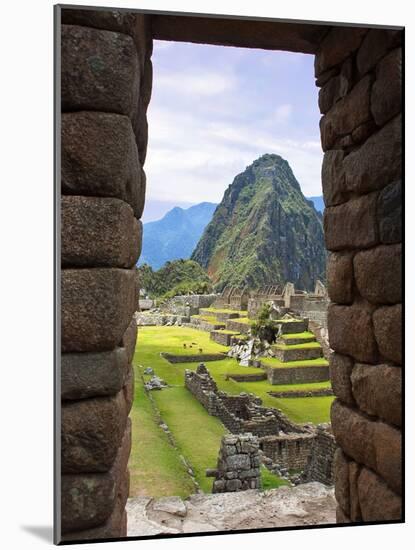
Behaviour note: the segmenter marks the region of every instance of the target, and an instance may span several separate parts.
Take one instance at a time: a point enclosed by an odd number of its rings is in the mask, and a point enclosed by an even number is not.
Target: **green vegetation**
[[[211,491],[212,479],[205,476],[206,468],[215,468],[221,437],[226,431],[218,419],[209,415],[199,402],[184,387],[184,369],[197,369],[199,362],[171,364],[160,356],[160,352],[179,354],[194,353],[194,348],[202,348],[205,353],[225,352],[227,348],[210,340],[209,333],[185,327],[144,327],[139,329],[137,348],[134,359],[136,380],[135,385],[135,398],[131,413],[133,425],[133,442],[129,465],[131,474],[131,496],[146,495],[157,497],[171,495],[178,495],[184,498],[195,492],[195,486],[180,456],[184,457],[193,470],[197,481],[204,492]],[[208,363],[208,367],[219,388],[231,394],[238,394],[242,392],[253,393],[262,399],[264,405],[281,409],[289,418],[298,423],[312,422],[317,423],[329,421],[329,411],[333,397],[276,398],[269,395],[269,391],[311,390],[330,387],[330,382],[271,386],[267,380],[252,382],[237,382],[228,378],[229,374],[257,374],[260,369],[253,367],[241,367],[233,357]],[[150,367],[171,386],[159,392],[152,392],[155,409],[143,387],[142,378],[149,379],[151,375],[143,375],[144,367]],[[280,486],[287,483],[262,467],[261,471],[263,490]],[[168,425],[177,447],[171,445],[166,434],[159,426],[160,418]],[[316,364],[317,360],[290,363]],[[191,344],[193,348],[183,348]],[[159,419],[156,413],[157,409],[160,414]]]
[[[269,343],[273,343],[275,341],[277,328],[274,322],[270,318],[271,308],[270,304],[264,304],[261,308],[258,313],[257,320],[252,323],[251,329],[252,335],[261,339],[261,340],[265,340]]]
[[[202,308],[202,311],[205,312],[209,311],[210,312],[214,315],[214,314],[219,313],[227,314],[236,313],[240,316],[243,317],[247,317],[248,313],[246,310],[241,310],[223,309],[211,307],[207,308]]]
[[[135,367],[135,396],[133,406],[130,414],[132,421],[132,447],[129,462],[131,479],[130,484],[130,496],[151,495],[155,497],[177,495],[185,498],[194,492],[195,487],[183,463],[175,450],[170,444],[165,433],[158,425],[153,407],[144,389],[139,369]]]
[[[321,358],[306,360],[299,360],[295,361],[283,362],[275,358],[261,358],[261,364],[274,368],[298,367],[319,366],[328,366],[328,362],[325,358]]]
[[[305,198],[297,181],[287,161],[274,154],[265,154],[253,162],[244,172],[237,175],[226,191],[222,201],[216,209],[211,221],[207,226],[191,257],[198,262],[206,269],[217,289],[221,290],[227,285],[256,288],[272,283],[283,283],[287,280],[291,281],[299,288],[312,290],[316,279],[325,280],[325,250],[321,215],[317,213],[312,203]],[[287,245],[283,247],[278,245],[283,237]]]
[[[300,339],[313,338],[315,337],[313,333],[306,331],[305,332],[299,333],[285,334],[281,334],[283,335],[279,336],[285,340],[296,339]]]
[[[312,349],[321,348],[321,345],[317,342],[309,342],[307,343],[291,345],[279,344],[275,344],[273,347],[280,350],[285,350],[306,349]]]
[[[205,468],[215,468],[219,451],[221,438],[227,432],[218,418],[209,415],[203,407],[185,387],[176,387],[154,393],[154,398],[159,409],[162,417],[168,426],[178,447],[178,451],[188,460],[194,471],[197,481],[204,492],[211,492],[212,484],[212,479],[205,476]]]
[[[131,414],[133,423],[133,446],[129,465],[132,483],[131,495],[145,494],[153,496],[178,495],[185,497],[194,492],[194,485],[180,457],[184,456],[194,471],[196,479],[203,491],[211,491],[212,479],[205,476],[206,468],[215,468],[221,437],[226,431],[218,419],[209,415],[199,402],[184,387],[184,369],[196,369],[198,363],[170,364],[160,356],[160,352],[180,353],[184,351],[183,344],[196,344],[208,352],[225,351],[227,348],[210,340],[208,333],[185,327],[144,327],[139,329],[137,348],[134,359],[136,376],[135,398]],[[258,373],[258,368],[242,367],[232,358],[209,363],[209,369],[220,388],[235,394],[252,389],[245,389],[245,384],[225,379],[230,372],[237,374]],[[151,375],[143,375],[144,367],[150,367],[172,387],[151,394],[163,422],[167,424],[178,448],[171,447],[166,435],[159,426],[149,397],[143,389],[142,378],[149,379]],[[264,489],[280,486],[287,483],[263,468],[261,472]],[[272,399],[273,406],[278,406],[278,401],[266,394],[265,387],[269,390],[271,386],[264,384],[262,390],[256,394]],[[246,383],[248,388],[255,383]],[[198,435],[203,439],[203,445]]]
[[[137,267],[140,286],[153,298],[157,298],[161,301],[171,298],[177,295],[182,295],[190,293],[206,293],[212,290],[211,282],[208,276],[201,266],[197,262],[190,260],[181,260],[168,261],[160,270],[155,271],[147,264]]]
[[[262,489],[265,490],[276,488],[286,485],[289,485],[288,481],[284,480],[273,474],[263,466],[261,466]]]

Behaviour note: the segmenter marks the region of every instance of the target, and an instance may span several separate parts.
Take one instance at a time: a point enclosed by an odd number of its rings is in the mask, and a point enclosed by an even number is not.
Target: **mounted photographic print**
[[[403,522],[401,437],[402,415],[402,67],[403,28],[227,16],[56,5],[56,195],[57,259],[55,543],[67,543],[321,527]]]

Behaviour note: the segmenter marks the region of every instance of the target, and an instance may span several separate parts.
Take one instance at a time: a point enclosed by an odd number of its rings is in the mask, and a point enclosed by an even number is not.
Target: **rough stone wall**
[[[311,451],[314,438],[314,434],[294,434],[279,436],[269,436],[261,439],[261,448],[266,456],[270,458],[275,463],[280,467],[302,471],[306,467]]]
[[[325,366],[308,366],[306,367],[287,367],[279,368],[267,367],[266,369],[268,381],[272,385],[277,385],[324,381],[329,380],[329,367]]]
[[[312,445],[304,471],[303,476],[303,482],[316,481],[329,485],[334,484],[334,458],[336,450],[336,443],[329,425],[318,425],[315,436],[312,441]]]
[[[259,445],[258,439],[250,434],[245,434],[241,435],[227,435],[223,436],[219,453],[217,466],[217,470],[207,470],[206,474],[211,477],[215,477],[212,490],[213,493],[231,492],[262,488],[261,487]]]
[[[401,127],[402,93],[401,89],[402,31],[374,29],[336,27],[331,29],[322,42],[315,58],[315,71],[319,93],[319,105],[323,116],[320,123],[322,148],[325,152],[322,169],[322,181],[325,205],[324,222],[326,246],[330,252],[327,269],[328,292],[332,303],[329,307],[328,326],[331,347],[334,351],[330,362],[332,384],[336,398],[332,407],[331,417],[333,433],[341,449],[336,454],[335,478],[338,522],[401,520],[402,468],[401,449],[401,366],[402,362],[401,225],[402,208],[401,193],[402,166]]]
[[[150,98],[152,74],[151,59],[152,42],[146,17],[123,12],[62,9],[61,42],[61,170],[61,251],[62,269],[61,284],[62,412],[61,433],[62,461],[61,494],[61,529],[63,541],[127,536],[125,505],[129,490],[129,474],[127,466],[131,444],[131,425],[128,415],[132,405],[134,382],[131,364],[138,328],[133,317],[139,299],[134,267],[141,251],[142,225],[140,219],[144,207],[145,177],[143,169],[147,140],[146,108]]]

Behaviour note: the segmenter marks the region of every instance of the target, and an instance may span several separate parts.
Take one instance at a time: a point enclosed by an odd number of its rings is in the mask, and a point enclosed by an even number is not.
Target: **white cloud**
[[[158,76],[157,86],[164,89],[187,95],[199,95],[208,96],[220,94],[231,91],[237,87],[237,79],[231,75],[226,75],[213,72],[199,72],[193,71],[190,73],[173,73]]]
[[[321,195],[320,175],[322,154],[319,144],[310,140],[304,141],[274,137],[268,128],[242,123],[230,125],[218,122],[206,123],[187,113],[171,111],[167,109],[153,109],[149,114],[149,149],[145,167],[148,175],[147,197],[161,200],[165,199],[192,202],[210,201],[217,202],[221,200],[224,191],[238,173],[242,171],[258,157],[267,152],[279,154],[289,162],[300,184],[305,195]]]
[[[284,122],[288,120],[292,114],[293,108],[291,104],[283,104],[276,108],[276,109],[273,116],[274,122]]]
[[[306,196],[321,195],[321,169],[322,153],[318,135],[318,116],[308,112],[308,104],[301,95],[296,97],[292,90],[299,90],[309,98],[311,92],[298,85],[298,75],[292,78],[289,93],[281,93],[280,73],[262,65],[262,74],[258,66],[262,55],[276,66],[292,67],[294,58],[279,58],[275,52],[249,52],[250,58],[246,57],[243,49],[209,50],[213,57],[197,58],[196,50],[186,50],[184,57],[176,57],[176,50],[168,51],[159,66],[155,62],[153,92],[148,112],[149,126],[149,140],[146,164],[148,199],[195,203],[203,201],[219,202],[236,175],[241,172],[257,158],[266,152],[279,154],[288,161]],[[275,75],[275,86],[266,79],[270,74]],[[298,71],[302,68],[301,59],[295,58]],[[310,64],[310,82],[313,87],[312,68]],[[154,47],[161,48],[159,41]]]

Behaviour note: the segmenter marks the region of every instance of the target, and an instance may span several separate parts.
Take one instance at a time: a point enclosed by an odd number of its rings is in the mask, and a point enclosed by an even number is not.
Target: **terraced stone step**
[[[329,363],[323,358],[300,361],[292,361],[284,363],[275,358],[263,358],[261,361],[261,368],[265,369],[267,373],[268,382],[273,385],[294,384],[312,382],[321,382],[329,380]]]
[[[275,344],[271,346],[276,358],[283,362],[298,361],[317,359],[323,357],[323,351],[321,345],[317,342],[311,342],[309,343],[304,343],[295,345]]]
[[[201,316],[197,315],[198,316],[191,316],[190,320],[190,324],[196,328],[210,332],[213,330],[224,329],[226,325],[222,322],[217,321],[214,317]]]
[[[227,346],[231,346],[233,343],[234,338],[238,336],[239,332],[232,331],[228,330],[214,330],[210,332],[210,338],[211,340],[223,345]]]
[[[243,316],[239,312],[230,310],[225,310],[205,308],[198,311],[203,316],[210,316],[214,317],[219,321],[225,321],[229,319],[237,319]]]
[[[275,320],[275,323],[281,327],[281,334],[287,334],[302,333],[308,331],[308,319],[291,320],[293,319],[286,320],[288,319],[282,319],[280,320]]]
[[[281,335],[276,341],[276,344],[281,344],[289,346],[294,345],[302,344],[316,341],[314,334],[306,331],[302,333],[286,334]]]
[[[243,334],[248,334],[250,330],[252,322],[252,321],[246,318],[241,318],[239,319],[228,319],[226,322],[226,329],[231,331],[235,331],[240,333]]]

